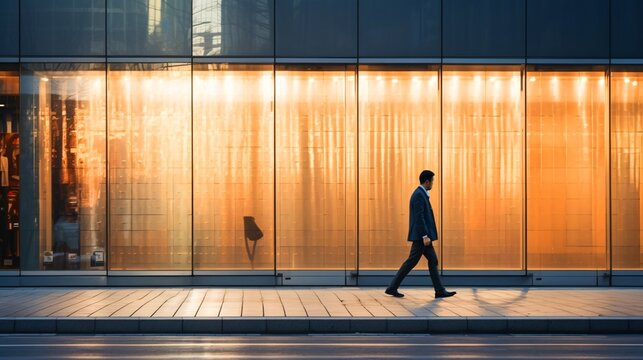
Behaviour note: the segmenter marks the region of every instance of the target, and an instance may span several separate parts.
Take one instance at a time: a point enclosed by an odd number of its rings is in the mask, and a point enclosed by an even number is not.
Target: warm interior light
[[[527,194],[532,194],[527,202],[527,236],[538,241],[527,241],[529,262],[532,269],[600,269],[605,256],[605,226],[607,189],[605,180],[606,168],[605,152],[609,153],[605,138],[605,125],[608,120],[605,110],[609,99],[603,87],[584,86],[584,78],[597,83],[606,76],[603,71],[568,72],[564,71],[538,71],[541,80],[551,79],[551,87],[536,86],[527,92],[527,160]],[[545,194],[544,189],[551,189],[553,193]]]
[[[630,79],[629,78],[625,78],[624,81],[626,83],[630,83]]]
[[[397,85],[390,81],[375,83],[359,79],[359,143],[359,207],[364,210],[360,213],[360,268],[370,270],[399,267],[398,260],[408,255],[408,248],[400,246],[398,242],[389,240],[407,236],[408,224],[403,221],[391,222],[382,227],[383,219],[404,219],[408,214],[408,190],[417,187],[417,166],[438,167],[440,143],[440,93],[436,83],[438,79],[436,70],[414,70],[406,69],[383,71],[376,69],[364,69],[361,74],[368,73],[370,78],[398,79]],[[437,187],[430,197],[433,204],[438,204],[441,192]],[[435,217],[440,218],[438,206],[434,205]]]
[[[638,85],[638,81],[634,80],[636,81],[632,81],[632,86],[636,87]]]
[[[5,107],[5,104],[0,104],[0,107]]]
[[[50,80],[48,78],[44,77],[40,79],[42,80],[41,81],[47,82]]]
[[[460,77],[460,81],[446,81],[443,90],[445,95],[442,100],[443,170],[442,196],[445,204],[450,204],[443,208],[443,231],[449,234],[449,241],[441,243],[445,268],[454,269],[492,268],[521,269],[521,208],[523,172],[520,149],[508,151],[520,143],[523,135],[524,109],[519,83],[503,80],[520,79],[520,69],[494,71],[449,69],[446,65],[443,74],[446,79]],[[493,258],[493,262],[486,262],[484,258]],[[480,181],[480,179],[494,179],[491,181]],[[504,231],[495,231],[500,227]]]
[[[534,76],[530,77],[529,81],[531,82],[535,82],[536,81],[536,77],[532,77]]]

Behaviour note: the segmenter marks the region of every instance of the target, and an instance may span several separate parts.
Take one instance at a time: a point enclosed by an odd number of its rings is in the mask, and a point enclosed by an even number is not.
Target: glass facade
[[[276,183],[277,269],[290,270],[343,270],[354,267],[356,234],[356,96],[355,69],[348,66],[296,66],[284,65],[278,67],[276,73]]]
[[[608,150],[607,146],[608,124],[608,89],[605,70],[584,69],[561,71],[557,69],[542,69],[534,68],[527,72],[527,216],[528,264],[531,269],[605,269],[609,267],[607,253],[607,210]]]
[[[272,65],[249,65],[203,64],[194,66],[194,111],[193,115],[194,143],[194,268],[200,270],[272,270],[274,261],[274,217],[275,213],[274,168],[274,77]]]
[[[107,102],[109,163],[109,270],[192,270],[192,172],[191,65],[179,63],[129,63],[125,64],[110,64],[107,74]]]
[[[107,55],[116,56],[191,56],[190,38],[191,34],[191,1],[181,0],[107,0]]]
[[[19,70],[17,65],[0,64],[0,270],[18,269],[20,264],[20,246],[19,235],[20,215],[19,211],[20,179],[20,155],[19,120]]]
[[[520,68],[478,67],[450,66],[443,69],[442,135],[443,139],[443,235],[443,265],[445,269],[476,269],[519,270],[523,268],[523,206],[523,145],[524,111]]]
[[[417,186],[419,172],[424,167],[431,168],[438,174],[440,167],[440,110],[439,69],[435,66],[390,66],[362,65],[359,70],[359,130],[358,134],[359,154],[359,268],[364,270],[397,269],[408,252],[405,241],[408,234],[409,198]],[[437,180],[431,193],[431,199],[436,218],[440,218],[441,183]]]
[[[25,176],[20,176],[20,190],[23,194],[20,203],[23,218],[33,218],[37,221],[25,221],[21,233],[25,238],[23,270],[99,270],[105,267],[106,210],[106,132],[105,73],[104,64],[24,64],[21,70],[21,110],[23,118],[21,122],[20,137],[24,152],[20,164],[21,169],[26,169]]]
[[[637,17],[643,5],[636,1],[568,0],[560,4],[553,0],[305,0],[1,0],[0,5],[0,173],[0,285],[37,282],[41,275],[61,276],[61,283],[77,274],[76,281],[127,283],[127,276],[151,275],[196,284],[253,280],[287,284],[290,276],[337,284],[380,284],[408,255],[409,198],[424,168],[438,174],[431,195],[440,240],[436,245],[440,269],[453,276],[502,275],[501,282],[542,284],[540,274],[563,278],[594,277],[597,284],[643,283],[642,122],[643,26]],[[5,281],[17,275],[31,279]]]
[[[642,189],[643,183],[642,176],[643,166],[642,162],[643,136],[643,92],[639,89],[643,81],[643,69],[635,67],[615,69],[611,75],[611,226],[611,231],[613,270],[643,270],[643,208]]]
[[[417,185],[417,175],[424,167],[436,171],[437,181],[431,195],[440,233],[438,248],[442,270],[485,271],[576,270],[639,270],[643,269],[639,128],[643,99],[638,92],[643,72],[640,67],[616,67],[610,72],[602,67],[474,65],[290,65],[227,63],[124,62],[118,63],[33,63],[0,66],[0,161],[0,269],[42,270],[211,272],[316,270],[363,271],[395,269],[407,254],[408,198]]]

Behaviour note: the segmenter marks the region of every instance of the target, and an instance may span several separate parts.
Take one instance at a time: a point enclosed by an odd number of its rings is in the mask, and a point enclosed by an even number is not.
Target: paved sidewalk
[[[280,288],[0,288],[0,332],[95,333],[337,333],[372,332],[406,333],[410,332],[449,333],[478,332],[520,333],[643,333],[643,288],[454,288],[459,294],[449,299],[434,299],[432,288],[403,288],[406,298],[387,297],[380,288]]]

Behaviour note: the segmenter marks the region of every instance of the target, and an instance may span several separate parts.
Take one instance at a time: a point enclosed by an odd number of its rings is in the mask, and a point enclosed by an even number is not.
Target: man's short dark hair
[[[428,170],[423,170],[420,175],[419,178],[420,184],[423,184],[424,182],[433,180],[433,179],[435,175],[432,171]]]

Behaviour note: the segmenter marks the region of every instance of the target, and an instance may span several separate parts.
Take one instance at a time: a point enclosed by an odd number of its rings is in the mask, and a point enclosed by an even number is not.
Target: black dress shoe
[[[440,292],[436,292],[435,294],[435,298],[445,298],[454,296],[456,293],[455,291],[451,292],[447,291],[444,291]]]
[[[404,297],[404,294],[400,293],[396,290],[386,289],[385,292],[387,294],[396,297]]]

